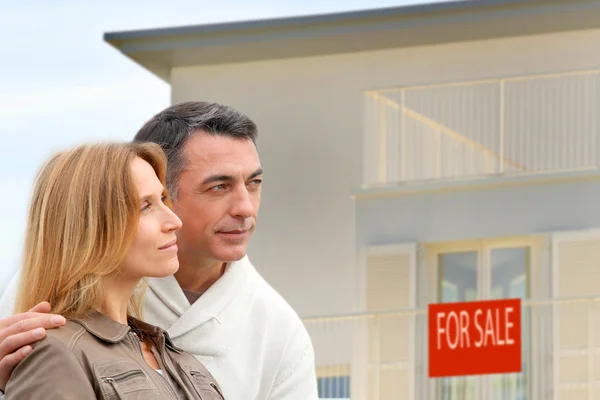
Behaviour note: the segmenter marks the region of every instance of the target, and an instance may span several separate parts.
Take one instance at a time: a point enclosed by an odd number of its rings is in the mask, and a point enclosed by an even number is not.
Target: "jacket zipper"
[[[184,392],[188,391],[185,386],[183,379],[173,372],[165,358],[166,351],[160,351],[160,350],[164,350],[167,346],[166,342],[165,333],[159,337],[159,343],[162,348],[159,348],[159,354],[162,362],[166,371],[172,376],[175,381],[181,388]],[[194,386],[190,378],[186,374],[186,379]],[[194,391],[199,395],[198,391],[194,387]]]
[[[118,382],[125,381],[135,376],[144,375],[141,370],[133,370],[135,371],[130,371],[111,377],[107,377],[103,379],[107,382],[111,384],[117,394],[119,399],[126,399],[125,395],[117,383]]]
[[[144,365],[151,369],[151,368],[147,363],[143,356],[140,343],[136,336],[132,332],[133,338],[129,336],[134,348],[136,348],[137,353]],[[172,399],[177,400],[178,398],[174,390],[168,382],[165,377],[164,377],[157,372],[152,369],[159,376],[159,380],[162,380],[163,385],[169,394]],[[163,363],[164,365],[164,360]]]
[[[211,381],[210,383],[211,387],[213,387],[214,390],[218,393],[220,397],[224,400],[224,396],[223,395],[220,391],[215,383]]]
[[[211,381],[209,381],[209,385],[218,393],[220,397],[224,400],[224,396],[220,391],[215,383]],[[194,377],[198,376],[197,375],[202,377],[205,375],[201,373],[196,371],[191,371],[190,374]]]
[[[142,375],[143,375],[143,371],[141,370],[134,370],[126,372],[115,376],[109,377],[107,377],[107,379],[111,379],[117,381],[121,381],[126,380],[133,376]]]

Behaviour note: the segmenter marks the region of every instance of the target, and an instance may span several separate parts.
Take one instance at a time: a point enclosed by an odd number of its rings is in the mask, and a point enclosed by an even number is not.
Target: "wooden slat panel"
[[[576,302],[555,305],[554,309],[556,318],[555,325],[558,336],[555,340],[555,350],[554,359],[556,363],[558,381],[554,383],[557,389],[558,399],[587,398],[588,392],[595,389],[589,385],[591,372],[588,366],[590,345],[590,328],[597,327],[599,323],[593,319],[599,314],[590,309],[594,305],[589,302]],[[554,297],[563,298],[592,296],[600,294],[600,232],[584,231],[578,232],[556,234],[554,242]]]
[[[406,309],[410,307],[411,286],[410,265],[410,255],[405,253],[391,254],[369,255],[367,265],[367,309],[370,311],[396,309]]]
[[[558,290],[557,297],[567,297],[588,296],[595,295],[600,293],[600,238],[590,238],[581,240],[568,240],[562,241],[559,245],[559,270],[557,275],[558,281]]]
[[[413,315],[408,314],[379,316],[369,327],[367,356],[369,361],[370,369],[368,387],[373,388],[378,384],[379,394],[379,399],[406,399],[410,392],[409,388],[414,385],[411,362],[414,349],[411,333],[415,328]],[[366,306],[369,311],[392,310],[408,310],[414,305],[413,300],[415,296],[413,284],[415,267],[413,263],[416,258],[414,248],[409,247],[405,248],[400,247],[396,250],[392,248],[387,251],[373,252],[367,256],[366,292]]]

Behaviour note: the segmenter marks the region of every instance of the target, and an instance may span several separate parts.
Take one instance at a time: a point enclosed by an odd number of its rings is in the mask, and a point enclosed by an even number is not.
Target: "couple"
[[[254,227],[260,201],[261,167],[255,144],[257,128],[248,117],[226,106],[213,103],[189,102],[171,106],[148,121],[130,144],[84,146],[54,157],[38,177],[30,217],[22,284],[18,297],[14,278],[0,306],[0,312],[6,313],[15,297],[21,313],[0,320],[0,389],[6,389],[6,398],[135,398],[134,390],[144,389],[141,399],[170,393],[169,398],[283,399],[317,399],[314,355],[311,341],[300,319],[284,300],[261,278],[244,253]],[[139,280],[151,276],[143,298],[143,321],[137,319],[136,302],[128,302]],[[162,150],[169,160],[164,175],[174,211],[163,189]],[[68,221],[72,226],[43,225],[47,220]],[[68,395],[77,380],[86,391]],[[47,184],[55,184],[58,195],[48,190]],[[43,260],[35,257],[46,254],[57,259]],[[89,171],[87,180],[71,178],[83,174]],[[58,305],[40,302],[59,298]],[[89,197],[71,195],[86,190]],[[171,246],[177,232],[177,251]],[[63,243],[51,242],[61,236]],[[94,242],[93,249],[84,245]]]

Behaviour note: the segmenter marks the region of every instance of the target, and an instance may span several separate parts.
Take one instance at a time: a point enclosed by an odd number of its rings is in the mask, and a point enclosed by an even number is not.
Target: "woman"
[[[63,327],[47,331],[47,337],[33,346],[33,350],[15,369],[6,387],[6,399],[223,399],[220,388],[206,368],[192,356],[175,347],[163,330],[139,321],[143,277],[166,277],[176,272],[179,267],[175,232],[181,227],[181,221],[171,210],[165,187],[165,155],[156,144],[111,143],[81,146],[54,156],[42,169],[36,181],[28,219],[20,288],[17,298],[16,312],[21,312],[46,299],[52,306],[52,312],[67,317],[67,324]]]

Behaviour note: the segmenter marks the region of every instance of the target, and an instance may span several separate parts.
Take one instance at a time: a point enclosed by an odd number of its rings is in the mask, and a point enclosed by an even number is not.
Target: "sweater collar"
[[[149,281],[150,288],[164,304],[177,314],[178,320],[168,329],[171,336],[176,337],[182,335],[212,319],[218,320],[218,316],[232,300],[238,292],[247,281],[248,274],[254,269],[247,256],[240,260],[230,263],[222,277],[218,280],[191,306],[173,275],[167,278],[153,279]]]

